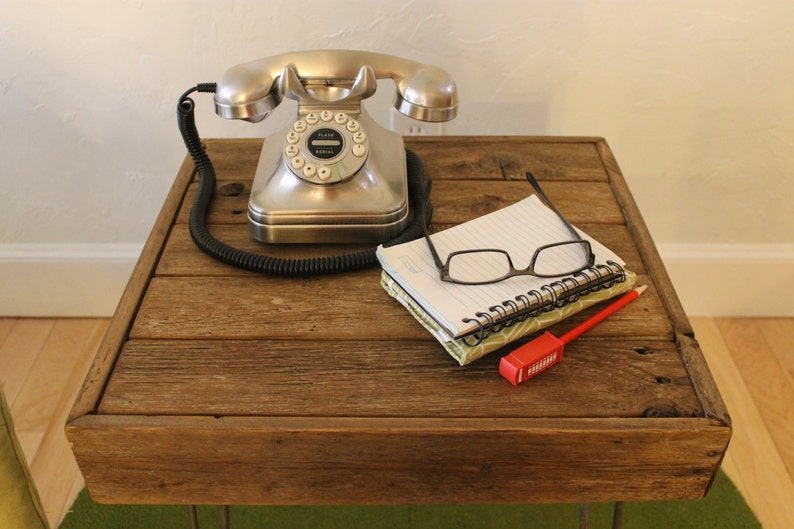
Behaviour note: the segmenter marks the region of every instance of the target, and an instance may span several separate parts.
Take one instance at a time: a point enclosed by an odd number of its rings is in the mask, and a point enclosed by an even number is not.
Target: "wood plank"
[[[34,365],[30,366],[30,372],[15,402],[11,406],[16,428],[20,431],[35,431],[46,432],[62,401],[63,396],[68,383],[71,370],[64,370],[64,366],[73,365],[74,361],[80,359],[80,355],[96,322],[91,319],[58,319],[54,323],[39,351]]]
[[[525,181],[500,181],[499,186],[489,186],[487,191],[483,191],[483,180],[447,180],[439,179],[434,181],[430,200],[434,206],[433,222],[443,224],[458,224],[508,206],[532,194],[532,187]],[[609,184],[598,182],[582,182],[576,183],[551,181],[542,183],[544,192],[572,224],[624,224],[625,220],[617,203],[612,199]],[[217,180],[215,193],[208,212],[208,225],[247,223],[248,200],[250,194],[251,178],[243,180]],[[190,186],[176,223],[188,224],[190,212],[197,188],[195,183]]]
[[[296,279],[260,276],[232,277],[158,277],[153,279],[130,332],[131,339],[160,338],[166,339],[219,338],[237,339],[248,338],[331,340],[348,339],[379,340],[400,338],[408,340],[433,341],[431,335],[413,319],[405,309],[380,287],[380,270],[371,269],[353,273]],[[664,314],[655,288],[650,288],[643,296],[621,311],[620,317],[612,317],[590,331],[589,336],[618,336],[651,337],[662,340],[673,338],[669,321]],[[568,319],[555,329],[559,332],[592,312],[583,312]],[[654,285],[647,276],[640,276],[637,284]]]
[[[755,319],[751,320],[753,324],[758,326],[766,344],[768,345],[769,351],[776,359],[782,368],[782,373],[786,378],[788,386],[794,386],[794,348],[792,345],[794,338],[794,318],[767,318],[763,319]]]
[[[0,347],[1,349],[6,338],[10,333],[13,328],[17,322],[17,318],[2,317],[0,320]]]
[[[80,472],[69,443],[66,438],[63,425],[45,436],[30,465],[30,471],[43,505],[51,506],[45,511],[51,527],[56,527],[58,521],[62,516],[64,505],[64,494],[71,489]]]
[[[102,342],[99,347],[80,391],[73,405],[70,417],[76,417],[93,411],[103,390],[138,307],[155,269],[161,252],[172,226],[187,187],[193,176],[193,163],[187,158],[183,163],[174,183],[167,196],[122,296]]]
[[[405,138],[406,146],[415,152],[422,161],[428,178],[444,178],[450,176],[479,179],[488,178],[511,180],[525,180],[525,174],[528,170],[541,180],[596,181],[607,181],[607,176],[601,165],[593,139],[583,139],[579,141],[564,141],[560,139],[539,142],[530,137],[495,137],[477,141],[474,149],[470,138],[458,136],[443,138]]]
[[[63,390],[54,409],[47,431],[48,436],[51,432],[56,432],[63,440],[63,427],[68,417],[71,406],[81,389],[82,383],[100,344],[103,339],[111,320],[103,318],[84,319],[86,333],[81,340],[75,340],[75,349],[69,353],[64,361],[52,366],[52,373],[60,379]]]
[[[284,340],[269,341],[247,340],[180,341],[178,348],[168,341],[136,340],[127,343],[98,410],[102,414],[193,415],[403,417],[459,417],[463,409],[467,417],[584,417],[703,416],[703,411],[690,384],[689,376],[673,343],[638,340],[581,339],[567,346],[564,361],[517,390],[499,376],[498,365],[501,354],[494,354],[462,369],[435,342],[382,341],[377,344],[339,339],[332,342]],[[609,365],[609,375],[604,377],[605,365]]]
[[[241,417],[151,417],[85,416],[69,424],[69,433],[92,495],[99,502],[140,503],[293,504],[402,504],[602,501],[701,498],[727,442],[728,431],[709,419],[531,419],[420,419],[288,418],[252,419]]]
[[[529,195],[523,173],[527,165],[541,177],[551,198],[572,221],[630,234],[629,259],[638,262],[650,291],[569,347],[564,363],[517,389],[496,375],[497,354],[461,369],[401,306],[381,290],[378,270],[297,280],[218,271],[199,260],[154,277],[163,250],[196,257],[199,251],[186,245],[184,226],[171,228],[186,221],[186,209],[176,212],[194,177],[190,162],[184,163],[76,404],[67,431],[93,494],[107,501],[229,503],[523,501],[578,501],[701,497],[709,487],[731,434],[730,421],[708,380],[697,344],[664,278],[661,263],[608,147],[601,139],[445,138],[415,140],[431,162],[429,174],[434,180],[435,227],[459,223]],[[211,216],[211,229],[244,229],[248,193],[261,141],[206,141],[218,169],[220,191]],[[594,307],[554,327],[560,333],[598,308]]]
[[[66,415],[79,387],[107,320],[91,319],[47,319],[9,318],[2,321],[13,323],[13,337],[6,343],[16,363],[0,361],[0,379],[11,377],[24,383],[13,414],[17,433],[35,484],[51,527],[57,527],[66,509],[70,504],[69,495],[75,481],[82,482],[75,460],[64,434],[64,426]]]
[[[754,401],[762,401],[767,404],[759,410],[777,448],[790,475],[794,476],[794,399],[794,387],[786,373],[786,369],[772,351],[772,347],[767,340],[759,321],[754,319],[718,318],[716,323],[740,373]]]
[[[242,174],[248,174],[253,175],[257,166],[264,141],[262,138],[203,138],[202,140],[211,159],[217,174],[218,179],[237,178]]]
[[[726,467],[731,477],[759,519],[763,527],[769,529],[786,529],[791,527],[791,522],[794,518],[794,503],[790,502],[794,495],[794,484],[758,409],[726,343],[722,338],[717,322],[707,319],[693,319],[693,325],[704,354],[719,387],[723,389],[722,395],[730,412],[733,424],[733,435],[728,449]]]
[[[681,357],[689,373],[693,388],[707,416],[721,422],[727,426],[731,426],[731,419],[707,364],[703,358],[695,339],[687,335],[677,334],[676,341]]]
[[[428,178],[457,178],[525,180],[525,172],[529,171],[542,180],[607,181],[607,176],[602,166],[595,145],[599,138],[543,137],[489,137],[448,136],[444,137],[405,137],[406,147],[414,151],[423,162],[425,173]],[[206,148],[215,168],[219,180],[234,179],[246,174],[253,176],[261,149],[262,140],[248,139],[205,139]]]
[[[197,248],[191,237],[187,224],[177,224],[171,232],[156,271],[157,276],[251,276],[253,273],[226,265],[206,255]],[[235,248],[259,254],[282,258],[301,258],[336,255],[372,247],[372,245],[330,244],[263,244],[253,239],[243,225],[213,225],[210,230],[216,238]],[[611,249],[625,261],[627,269],[639,274],[645,274],[644,266],[631,237],[626,227],[608,224],[585,224],[578,227]],[[450,225],[434,226],[434,231]]]
[[[42,347],[55,324],[55,320],[50,318],[44,319],[24,319],[16,320],[0,347],[0,363],[2,370],[0,377],[9,407],[13,407],[28,377]]]
[[[75,458],[65,434],[64,428],[71,406],[79,392],[86,373],[109,324],[109,319],[92,319],[93,325],[80,348],[74,355],[70,355],[72,360],[62,366],[62,374],[68,374],[64,389],[50,422],[40,449],[36,454],[31,465],[32,470],[39,475],[36,483],[43,483],[42,502],[51,507],[47,509],[48,520],[53,528],[59,525],[84,483]]]
[[[767,521],[763,527],[770,529],[789,529],[793,514],[785,515],[792,510],[791,502],[786,501],[773,503],[765,501],[761,504],[752,501],[752,497],[768,498],[767,491],[777,487],[774,480],[766,480],[761,483],[752,483],[746,486],[740,479],[739,472],[743,472],[742,464],[753,465],[760,464],[756,459],[763,447],[744,446],[734,439],[731,443],[722,466],[750,503],[758,517]],[[768,343],[772,346],[776,341],[767,332],[769,327],[774,328],[773,332],[779,339],[781,344],[788,347],[794,337],[794,319],[775,319],[757,320]],[[711,356],[711,351],[715,340],[706,338],[706,334],[702,329],[704,325],[711,329],[716,329],[713,320],[702,318],[694,318],[693,323],[698,339],[707,355]],[[726,400],[736,392],[737,385],[721,383],[722,393]],[[76,494],[83,487],[83,481],[79,478],[65,503],[67,507],[71,504]],[[767,522],[771,517],[786,521],[785,525],[774,525]],[[0,319],[0,326],[6,323],[19,321],[14,318]],[[5,364],[0,363],[0,379],[5,378],[4,372]],[[57,507],[45,504],[45,510],[52,512],[56,511]],[[774,461],[762,462],[763,467],[774,465]],[[755,402],[756,408],[765,406],[763,401]],[[759,350],[750,352],[754,355],[761,354]],[[749,392],[745,392],[743,397],[750,398]],[[717,330],[716,341],[721,341]],[[772,347],[771,352],[777,352],[776,348]],[[726,356],[731,361],[729,351]],[[737,397],[742,398],[741,391]],[[738,372],[734,365],[733,370]],[[762,467],[759,472],[765,471]],[[783,348],[782,353],[787,353]],[[777,470],[782,469],[782,464]]]
[[[68,513],[71,512],[71,509],[80,492],[85,488],[85,482],[80,472],[78,475],[70,490],[65,497],[64,507],[61,513],[61,517],[58,522],[58,526],[60,525]]]

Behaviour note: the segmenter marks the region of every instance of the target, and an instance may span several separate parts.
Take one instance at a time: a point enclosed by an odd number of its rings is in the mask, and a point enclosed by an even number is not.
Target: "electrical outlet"
[[[403,136],[426,136],[444,135],[446,130],[446,122],[426,122],[415,120],[404,115],[395,109],[391,107],[389,121],[389,129]]]

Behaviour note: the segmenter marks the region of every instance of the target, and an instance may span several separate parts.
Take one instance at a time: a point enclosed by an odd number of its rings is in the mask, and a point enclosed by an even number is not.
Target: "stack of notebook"
[[[399,245],[378,248],[377,257],[383,269],[381,283],[385,290],[405,307],[442,345],[462,366],[522,337],[535,332],[595,304],[630,290],[636,281],[636,275],[625,269],[623,261],[613,252],[578,229],[581,237],[589,241],[596,259],[593,267],[564,277],[542,278],[524,275],[485,285],[461,285],[442,281],[426,240],[422,238]],[[449,252],[470,249],[496,248],[506,250],[517,267],[527,266],[536,248],[543,245],[570,239],[570,234],[554,212],[534,194],[525,199],[505,208],[432,235],[433,242],[443,261]]]

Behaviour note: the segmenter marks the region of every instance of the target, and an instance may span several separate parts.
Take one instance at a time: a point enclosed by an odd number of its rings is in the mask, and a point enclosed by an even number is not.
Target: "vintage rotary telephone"
[[[405,147],[401,136],[378,125],[362,108],[361,101],[376,93],[377,79],[390,78],[396,83],[395,108],[413,119],[436,122],[453,119],[458,109],[455,83],[443,69],[392,56],[368,52],[340,50],[320,50],[279,55],[235,66],[225,72],[218,83],[200,84],[184,93],[178,103],[179,128],[199,175],[199,189],[191,211],[190,228],[193,239],[203,251],[229,264],[256,271],[282,275],[306,275],[355,269],[375,264],[374,249],[330,257],[306,259],[280,259],[234,249],[215,239],[206,228],[207,209],[215,187],[214,169],[200,141],[194,122],[192,92],[214,92],[215,112],[223,118],[260,122],[286,97],[298,101],[297,121],[264,142],[249,199],[248,212],[249,231],[255,239],[268,243],[358,242],[395,244],[421,236],[423,218],[429,219],[429,186],[425,184],[419,159]],[[428,209],[423,216],[416,213],[424,204]]]

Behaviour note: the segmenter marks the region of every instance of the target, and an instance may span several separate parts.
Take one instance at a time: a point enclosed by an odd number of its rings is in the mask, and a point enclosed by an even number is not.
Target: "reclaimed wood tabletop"
[[[601,138],[517,137],[411,137],[405,143],[424,163],[426,177],[433,180],[433,231],[452,226],[518,201],[532,193],[523,173],[532,171],[561,212],[573,223],[615,251],[649,288],[642,297],[566,347],[565,361],[517,388],[498,375],[499,359],[528,338],[462,367],[380,286],[380,268],[308,278],[285,278],[259,275],[223,265],[204,254],[191,241],[187,221],[196,186],[192,162],[186,158],[167,197],[71,413],[65,429],[93,499],[104,503],[251,504],[415,504],[614,501],[699,498],[707,494],[731,437],[731,421],[644,222],[607,143]],[[276,256],[312,256],[347,251],[357,245],[263,245],[251,239],[246,230],[247,200],[263,140],[204,140],[219,178],[209,216],[210,232],[232,246]],[[554,334],[563,333],[600,309],[596,306],[555,325]]]

